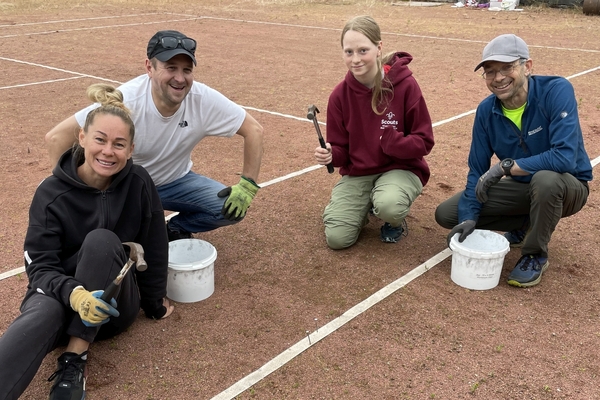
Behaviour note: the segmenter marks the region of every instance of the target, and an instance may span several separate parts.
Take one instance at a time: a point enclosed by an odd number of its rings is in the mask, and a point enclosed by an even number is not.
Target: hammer
[[[102,300],[109,303],[116,293],[122,281],[131,267],[135,262],[137,271],[144,271],[147,269],[147,265],[144,259],[144,249],[140,244],[133,242],[122,243],[130,248],[129,259],[120,271],[118,275],[104,292],[101,297]]]
[[[323,149],[326,149],[326,145],[322,135],[321,132],[317,119],[316,114],[320,112],[319,111],[317,107],[315,105],[311,105],[310,107],[309,105],[307,117],[308,119],[313,121],[318,137],[320,144]],[[334,172],[334,168],[332,164],[331,163],[327,165],[327,169],[329,173],[333,173]]]

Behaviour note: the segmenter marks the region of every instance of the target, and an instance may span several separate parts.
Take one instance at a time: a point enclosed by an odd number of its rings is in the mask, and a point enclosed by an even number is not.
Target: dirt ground
[[[338,176],[321,168],[263,187],[243,223],[196,236],[213,244],[217,250],[214,295],[193,305],[178,303],[172,317],[156,322],[141,316],[129,331],[109,341],[91,345],[87,399],[211,399],[312,334],[315,339],[328,323],[446,249],[446,231],[435,223],[433,212],[438,204],[464,187],[473,114],[469,114],[489,92],[474,70],[485,44],[500,33],[516,33],[529,44],[535,73],[568,76],[575,88],[586,148],[592,160],[600,155],[600,16],[584,16],[579,9],[555,9],[537,6],[509,12],[452,8],[450,2],[436,7],[418,7],[375,1],[241,1],[155,2],[109,0],[103,3],[67,1],[0,3],[0,168],[3,174],[0,183],[0,275],[23,265],[23,242],[28,220],[28,207],[38,183],[51,172],[43,136],[53,126],[87,104],[84,88],[99,80],[118,84],[142,73],[147,41],[158,29],[177,29],[199,40],[197,78],[245,107],[265,128],[265,152],[259,182],[268,182],[314,165],[313,152],[318,143],[312,123],[305,118],[308,105],[315,104],[320,108],[319,120],[325,123],[328,94],[346,73],[338,41],[345,20],[359,14],[372,14],[383,29],[384,51],[401,50],[414,55],[410,66],[422,89],[433,120],[436,145],[427,159],[432,171],[431,179],[409,214],[409,235],[395,246],[379,242],[380,221],[372,217],[355,246],[343,251],[330,251],[325,244],[321,215]],[[600,279],[597,270],[600,205],[597,186],[592,181],[589,202],[579,214],[561,221],[550,243],[550,266],[540,285],[526,290],[508,286],[505,279],[521,254],[514,250],[507,254],[499,286],[482,292],[464,289],[450,279],[451,258],[447,258],[316,343],[238,395],[238,399],[600,399]],[[227,184],[237,183],[241,169],[241,138],[203,140],[194,153],[195,170]],[[21,274],[0,280],[0,334],[18,314],[28,277]],[[22,399],[46,399],[59,349],[48,356]]]

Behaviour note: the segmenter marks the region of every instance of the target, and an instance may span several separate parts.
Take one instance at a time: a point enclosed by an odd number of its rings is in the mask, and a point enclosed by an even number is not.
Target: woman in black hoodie
[[[120,92],[109,85],[98,84],[88,87],[88,98],[102,105],[88,115],[85,125],[79,134],[79,145],[63,154],[52,175],[43,181],[37,189],[30,208],[29,223],[24,246],[26,271],[29,279],[28,289],[21,306],[21,313],[0,338],[0,399],[17,399],[33,379],[46,354],[59,346],[67,344],[66,350],[58,359],[58,369],[48,380],[54,380],[50,395],[51,400],[84,398],[88,347],[93,341],[112,337],[122,332],[133,323],[141,307],[148,318],[166,318],[173,310],[166,297],[168,246],[162,206],[153,182],[143,167],[132,164],[134,126]],[[141,273],[132,268],[121,283],[119,291],[109,304],[100,298],[105,288],[112,282],[129,258],[123,242],[137,242],[144,248],[148,269]]]

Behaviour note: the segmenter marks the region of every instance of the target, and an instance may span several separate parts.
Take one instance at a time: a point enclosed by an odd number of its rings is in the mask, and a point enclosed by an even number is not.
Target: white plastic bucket
[[[476,229],[461,244],[458,240],[459,234],[454,235],[451,239],[450,246],[453,252],[452,256],[451,277],[452,281],[458,285],[473,290],[484,290],[491,289],[497,286],[499,282],[505,255],[509,252],[510,248],[509,242],[503,235],[487,230],[480,230]]]
[[[205,299],[212,295],[214,291],[214,262],[217,257],[217,251],[211,244],[205,241],[197,239],[182,239],[169,242],[167,297],[177,302],[188,303],[200,301]]]

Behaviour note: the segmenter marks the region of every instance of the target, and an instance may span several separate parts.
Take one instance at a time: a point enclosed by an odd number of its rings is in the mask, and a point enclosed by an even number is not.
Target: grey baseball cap
[[[504,34],[495,38],[486,45],[483,51],[482,60],[476,67],[474,71],[477,71],[486,61],[513,62],[519,59],[529,59],[529,52],[527,44],[519,37],[513,34]]]

